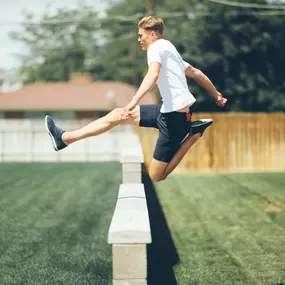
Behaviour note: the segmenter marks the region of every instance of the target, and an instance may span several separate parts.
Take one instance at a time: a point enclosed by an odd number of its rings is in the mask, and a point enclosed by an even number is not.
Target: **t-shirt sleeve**
[[[184,71],[185,70],[191,65],[189,63],[183,60]]]
[[[161,64],[162,66],[162,51],[160,49],[156,48],[149,48],[147,53],[148,65],[149,65],[154,62],[157,62]]]

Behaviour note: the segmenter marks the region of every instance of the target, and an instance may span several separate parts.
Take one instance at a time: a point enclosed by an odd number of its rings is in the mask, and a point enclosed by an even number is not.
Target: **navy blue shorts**
[[[189,107],[189,113],[176,112],[164,113],[160,113],[161,104],[152,104],[150,105],[140,105],[140,121],[139,125],[142,127],[155,128],[159,130],[159,137],[158,137],[154,153],[153,158],[159,161],[165,162],[169,163],[179,148],[181,143],[186,136],[190,132],[191,124],[191,118],[192,112]]]

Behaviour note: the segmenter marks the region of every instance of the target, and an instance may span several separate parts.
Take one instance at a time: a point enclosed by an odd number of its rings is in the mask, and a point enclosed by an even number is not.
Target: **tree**
[[[107,16],[102,22],[102,32],[104,35],[104,44],[98,48],[98,52],[99,56],[91,69],[91,71],[96,79],[103,80],[112,80],[125,82],[137,86],[141,83],[146,67],[147,69],[145,55],[140,49],[137,39],[137,22],[146,12],[145,2],[138,0],[126,0],[113,4],[106,12]]]
[[[285,37],[285,32],[283,28],[285,23],[284,16],[277,16],[273,17],[266,12],[255,9],[236,8],[209,3],[202,8],[206,8],[205,16],[195,18],[193,23],[195,27],[188,48],[182,47],[184,57],[201,69],[206,73],[229,100],[227,109],[238,111],[280,111],[285,110],[285,100],[283,95],[285,90],[284,80],[282,78],[282,69],[285,63],[285,57],[282,51]],[[213,111],[218,109],[212,105],[207,97],[197,96],[199,103],[197,106],[197,111]],[[187,28],[181,30],[180,37],[186,37]],[[266,4],[266,1],[259,1],[260,4]]]
[[[147,69],[146,53],[141,51],[140,47],[137,41],[137,24],[140,19],[147,14],[147,8],[146,1],[136,0],[124,0],[114,4],[108,9],[106,18],[102,24],[102,28],[106,37],[106,41],[99,51],[100,55],[92,71],[95,75],[96,71],[100,70],[100,74],[94,76],[104,80],[109,80],[111,79],[125,82],[139,86]],[[191,2],[193,7],[197,6],[196,1],[183,0],[175,2],[168,0],[157,0],[153,2],[153,13],[163,18],[164,12],[169,15],[169,11],[174,12],[178,12],[185,11]],[[177,25],[177,17],[170,19],[164,18],[167,28],[165,34],[166,38],[173,39],[179,34],[179,25]]]
[[[269,12],[254,8],[242,8],[197,0],[155,0],[153,4],[154,14],[163,18],[166,26],[164,37],[172,41],[185,60],[205,73],[229,101],[226,110],[245,111],[285,111],[285,84],[283,73],[283,67],[285,63],[285,56],[283,49],[285,42],[285,15],[270,16]],[[51,16],[46,12],[39,25],[25,24],[23,33],[14,33],[13,37],[25,43],[30,47],[31,55],[23,59],[22,73],[26,75],[26,82],[68,80],[69,74],[73,72],[91,72],[95,80],[116,80],[139,86],[147,69],[146,54],[140,50],[137,40],[137,23],[147,12],[146,2],[139,0],[123,0],[113,2],[106,12],[106,18],[100,20],[95,12],[89,7],[82,7],[76,11],[59,10],[55,16]],[[195,107],[197,111],[217,111],[222,109],[215,106],[210,96],[204,94],[201,88],[189,80],[190,89],[197,99],[198,103]],[[266,0],[256,0],[261,4],[267,5]],[[31,20],[33,16],[28,14],[26,20]]]
[[[25,13],[26,22],[23,27],[23,31],[19,32],[12,32],[11,37],[16,40],[23,42],[29,49],[29,55],[21,56],[22,60],[21,72],[24,77],[26,84],[39,81],[68,81],[70,73],[77,72],[83,72],[88,71],[89,67],[94,57],[94,52],[93,48],[98,40],[99,20],[97,12],[86,6],[79,6],[77,10],[59,9],[55,15],[51,15],[46,10],[39,23],[33,24],[34,15],[30,13]]]

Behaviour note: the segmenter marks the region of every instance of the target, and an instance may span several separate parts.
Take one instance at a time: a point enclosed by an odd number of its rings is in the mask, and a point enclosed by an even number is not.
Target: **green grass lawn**
[[[227,284],[232,285],[250,284],[267,285],[285,284],[285,173],[258,174],[240,174],[197,176],[173,176],[162,182],[157,184],[158,195],[168,222],[175,245],[181,261],[175,268],[176,279],[179,285],[204,285],[208,284],[223,285]]]
[[[112,272],[111,246],[107,244],[107,236],[121,180],[121,167],[120,163],[76,164],[50,164],[0,164],[0,285],[40,285],[44,284],[57,285],[112,285]],[[270,285],[285,284],[285,174],[255,174],[180,176],[173,176],[162,182],[155,185],[180,261],[174,268],[176,281],[167,277],[163,284],[154,280],[162,280],[160,274],[168,275],[168,272],[154,268],[153,264],[160,265],[151,252],[162,253],[167,257],[168,251],[157,247],[168,239],[159,226],[158,204],[148,200],[150,213],[152,217],[153,243],[150,247],[150,265],[152,269],[149,285],[253,285]],[[146,189],[151,200],[151,189]]]
[[[46,284],[87,285],[94,284],[98,285],[111,284],[112,276],[112,269],[111,246],[107,244],[107,234],[114,208],[121,179],[120,163],[106,163],[98,164],[0,164],[0,264],[0,285],[37,285]]]

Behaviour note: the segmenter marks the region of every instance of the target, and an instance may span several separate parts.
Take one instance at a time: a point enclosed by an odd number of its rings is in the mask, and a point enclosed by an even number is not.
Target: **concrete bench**
[[[113,260],[113,285],[147,285],[147,261],[146,244],[151,243],[151,235],[148,211],[144,186],[141,182],[141,169],[143,161],[143,155],[138,137],[134,136],[132,140],[127,142],[126,149],[123,149],[121,156],[123,184],[120,185],[117,201],[115,209],[109,230],[108,237],[108,243],[112,244]]]

